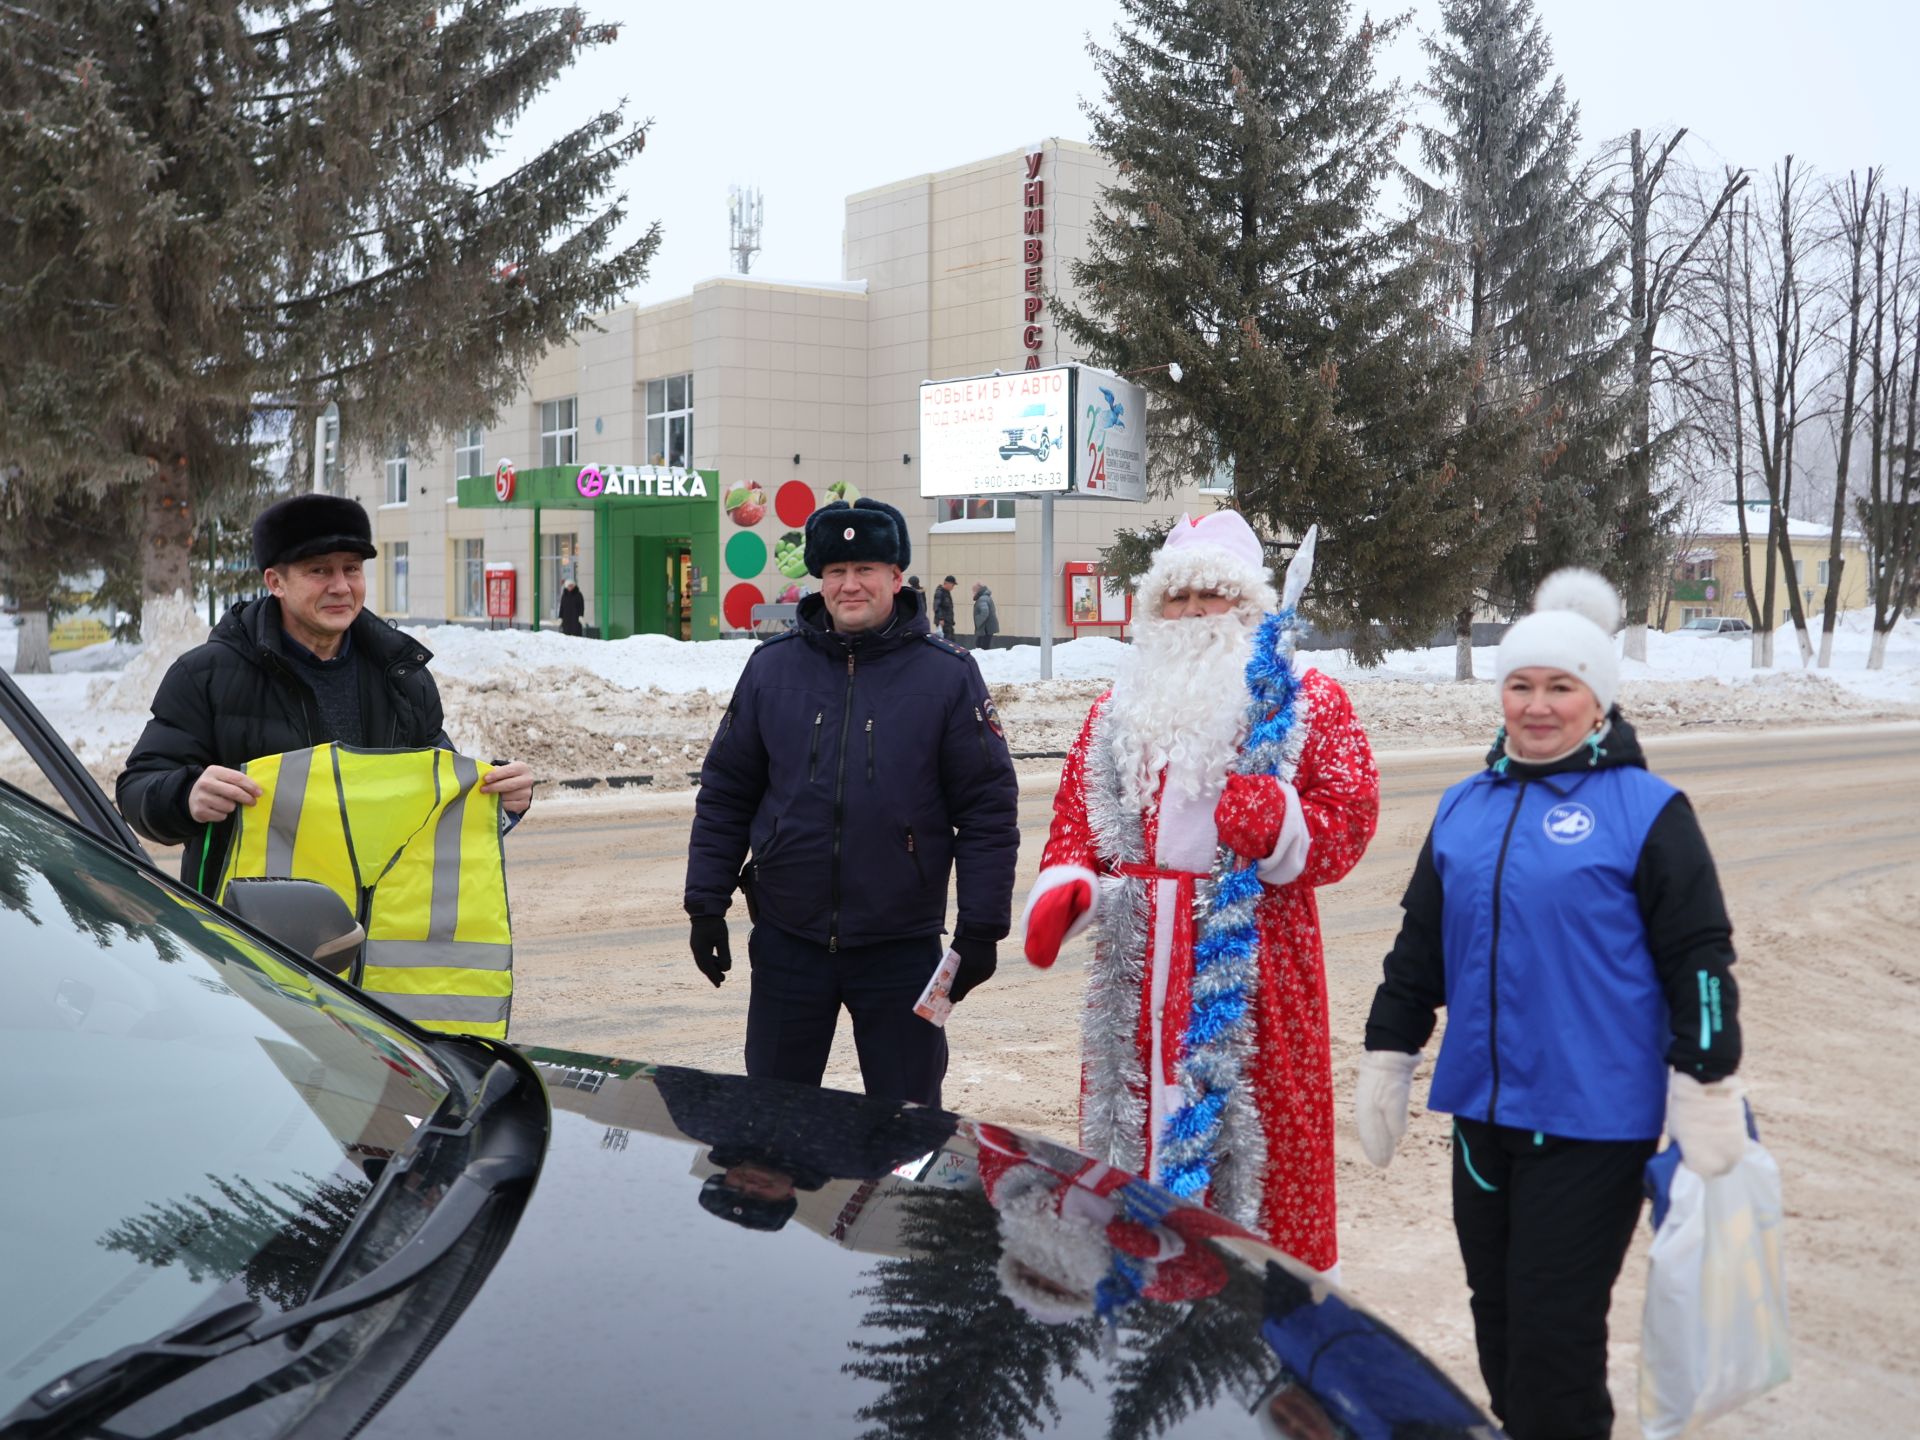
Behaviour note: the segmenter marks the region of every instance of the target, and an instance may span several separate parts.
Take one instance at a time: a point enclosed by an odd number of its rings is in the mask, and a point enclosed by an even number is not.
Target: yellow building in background
[[[1713,506],[1692,531],[1674,565],[1663,628],[1672,632],[1691,620],[1704,617],[1750,618],[1741,554],[1737,502],[1725,501]],[[1797,589],[1808,614],[1823,613],[1830,584],[1830,527],[1816,522],[1789,519],[1788,532],[1796,571],[1790,582],[1779,554],[1771,556],[1776,578],[1775,625],[1783,623],[1791,616],[1785,587],[1790,583]],[[1861,535],[1851,531],[1842,533],[1839,607],[1842,611],[1870,604],[1866,555]],[[1754,583],[1763,598],[1766,572],[1763,567],[1768,531],[1768,502],[1747,501],[1747,524],[1754,563]]]

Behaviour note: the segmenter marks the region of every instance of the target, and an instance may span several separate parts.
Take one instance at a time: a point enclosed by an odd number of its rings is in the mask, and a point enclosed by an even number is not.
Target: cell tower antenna
[[[753,259],[760,252],[763,217],[763,197],[758,188],[745,188],[736,185],[729,187],[730,242],[729,249],[737,272],[744,275],[749,273]]]

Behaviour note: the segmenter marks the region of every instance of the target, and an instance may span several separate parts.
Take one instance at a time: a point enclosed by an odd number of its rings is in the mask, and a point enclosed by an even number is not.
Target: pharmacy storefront
[[[461,478],[456,484],[460,509],[531,511],[532,525],[527,573],[533,595],[541,595],[542,517],[547,510],[593,511],[594,559],[587,620],[604,639],[656,633],[684,639],[713,638],[720,628],[718,589],[714,578],[718,562],[719,480],[717,472],[646,466],[559,466],[517,470],[504,461],[493,476]]]
[[[746,483],[723,488],[718,471],[668,467],[592,464],[518,470],[503,461],[492,477],[468,477],[456,482],[460,509],[531,511],[528,575],[531,594],[541,595],[542,514],[553,509],[594,513],[592,578],[588,585],[588,621],[603,639],[650,633],[697,641],[752,630],[756,605],[795,603],[809,586],[803,558],[805,521],[818,504],[859,494],[851,485],[833,484],[819,494],[806,482],[790,481],[773,490]],[[512,598],[502,597],[504,613],[513,614]]]

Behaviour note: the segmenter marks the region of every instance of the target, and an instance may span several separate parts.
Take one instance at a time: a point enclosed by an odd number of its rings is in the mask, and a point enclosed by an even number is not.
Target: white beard
[[[1004,1259],[1034,1272],[1084,1302],[1089,1311],[1096,1289],[1110,1267],[1111,1249],[1100,1226],[1083,1216],[1062,1214],[1059,1197],[1052,1188],[1036,1179],[1035,1183],[1016,1186],[1003,1183],[994,1198]],[[1050,1303],[1063,1303],[1063,1297],[1053,1297]]]
[[[1239,606],[1223,615],[1174,620],[1154,618],[1136,624],[1131,667],[1116,684],[1107,709],[1123,799],[1134,810],[1146,809],[1162,771],[1193,800],[1211,799],[1222,790],[1227,769],[1244,738],[1248,697],[1245,674],[1260,616],[1251,606]]]

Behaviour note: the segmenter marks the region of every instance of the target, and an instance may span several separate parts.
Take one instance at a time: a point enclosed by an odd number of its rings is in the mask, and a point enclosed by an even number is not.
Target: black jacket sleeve
[[[1365,1031],[1365,1049],[1412,1053],[1420,1051],[1435,1029],[1437,1012],[1445,1002],[1445,968],[1442,938],[1443,887],[1432,857],[1432,834],[1430,829],[1402,900],[1403,924],[1385,961],[1383,980],[1376,990]]]
[[[202,827],[188,813],[187,796],[205,767],[218,762],[214,725],[203,677],[190,663],[190,655],[175,661],[163,678],[152,703],[152,714],[116,781],[116,802],[125,819],[141,835],[160,844],[181,844],[197,835]]]
[[[702,766],[690,843],[683,903],[689,916],[718,916],[726,914],[749,848],[751,824],[768,786],[768,756],[759,728],[753,664],[751,660],[741,676]]]
[[[1730,925],[1715,867],[1696,817],[1684,795],[1676,794],[1657,817],[1644,842],[1635,874],[1635,888],[1653,959],[1669,1005],[1673,1037],[1666,1056],[1670,1066],[1705,1083],[1733,1074],[1742,1059],[1737,987],[1730,969],[1735,960]]]
[[[964,656],[965,681],[949,710],[940,753],[940,776],[948,817],[955,833],[953,845],[956,873],[955,936],[997,942],[1010,931],[1012,894],[1019,845],[1018,786],[1008,744],[993,718],[993,707],[985,682],[971,656]]]

